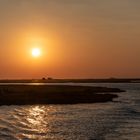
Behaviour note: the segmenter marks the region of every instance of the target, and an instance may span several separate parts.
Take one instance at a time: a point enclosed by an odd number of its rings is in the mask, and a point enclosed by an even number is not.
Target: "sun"
[[[41,50],[38,48],[33,48],[31,52],[33,57],[39,57],[41,54]]]

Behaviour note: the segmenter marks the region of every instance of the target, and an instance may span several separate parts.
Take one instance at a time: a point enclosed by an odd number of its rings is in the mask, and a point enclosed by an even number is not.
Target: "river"
[[[120,96],[114,102],[102,103],[85,104],[65,105],[36,105],[30,106],[32,105],[20,106],[0,106],[0,140],[37,140],[83,140],[140,140],[140,84],[138,83],[78,83],[63,83],[63,85],[67,85],[100,86],[113,87],[123,89],[127,91],[122,93],[116,93]],[[43,83],[20,83],[18,84],[31,85],[39,85]],[[61,83],[55,83],[59,85]],[[15,82],[11,84],[16,84]]]

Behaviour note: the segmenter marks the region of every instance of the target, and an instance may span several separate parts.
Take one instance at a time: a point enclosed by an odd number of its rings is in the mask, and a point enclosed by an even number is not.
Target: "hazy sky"
[[[102,78],[111,77],[140,77],[140,0],[0,0],[0,78],[38,78],[50,76],[57,78]],[[30,53],[31,47],[38,46],[43,50],[41,58],[33,58]]]

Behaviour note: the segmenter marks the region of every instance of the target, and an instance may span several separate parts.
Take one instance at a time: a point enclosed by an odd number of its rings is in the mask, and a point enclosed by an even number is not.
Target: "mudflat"
[[[113,99],[118,97],[118,95],[114,93],[119,92],[123,92],[125,91],[117,88],[98,87],[82,86],[77,86],[57,85],[11,85],[0,85],[0,105],[23,105],[42,104],[69,104],[86,103],[90,103],[105,102],[112,101]]]

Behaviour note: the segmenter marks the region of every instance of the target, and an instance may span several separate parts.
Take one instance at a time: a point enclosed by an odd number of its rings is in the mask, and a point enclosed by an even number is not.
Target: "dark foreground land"
[[[125,91],[116,88],[96,87],[75,86],[67,86],[57,85],[59,86],[53,85],[41,85],[37,86],[25,85],[0,85],[0,105],[23,105],[42,104],[67,104],[86,103],[90,103],[105,102],[112,101],[113,99],[119,97],[115,94],[111,94],[114,93],[119,92],[123,92]]]

